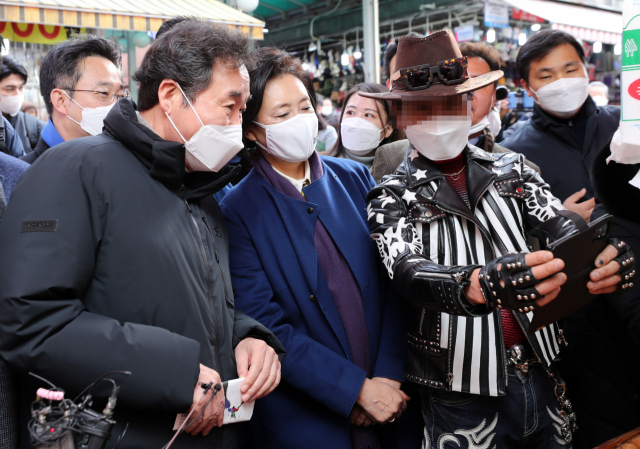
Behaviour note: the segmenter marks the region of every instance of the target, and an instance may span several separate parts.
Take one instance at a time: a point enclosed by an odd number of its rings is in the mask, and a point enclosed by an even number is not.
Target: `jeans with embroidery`
[[[493,397],[446,391],[427,387],[422,388],[422,404],[425,423],[423,449],[487,449],[491,448],[506,449],[571,449],[571,436],[567,442],[563,439],[560,429],[562,421],[559,415],[559,406],[551,385],[544,370],[537,366],[523,376],[517,373],[513,367],[508,367],[508,383],[505,396]]]

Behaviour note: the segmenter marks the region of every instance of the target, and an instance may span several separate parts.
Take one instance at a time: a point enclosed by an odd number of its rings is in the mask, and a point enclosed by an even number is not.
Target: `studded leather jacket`
[[[564,208],[537,173],[526,165],[524,156],[516,153],[490,154],[468,144],[464,152],[470,208],[434,163],[411,148],[394,174],[387,177],[368,194],[368,219],[372,236],[377,243],[382,260],[397,290],[411,309],[408,333],[408,355],[404,373],[406,378],[419,384],[461,392],[496,396],[505,394],[506,378],[506,359],[500,313],[486,305],[472,305],[465,297],[463,291],[473,270],[509,251],[530,251],[527,241],[528,236],[538,237],[541,247],[578,230],[572,221],[559,214]],[[547,367],[560,352],[562,333],[555,323],[528,336],[532,312],[522,313],[515,311],[515,316],[528,338],[538,358]]]

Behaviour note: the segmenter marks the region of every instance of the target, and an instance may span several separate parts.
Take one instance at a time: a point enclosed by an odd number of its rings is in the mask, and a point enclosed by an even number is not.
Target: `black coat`
[[[51,147],[47,144],[41,136],[38,142],[33,151],[30,152],[20,158],[22,160],[30,164],[32,164],[46,151]]]
[[[578,417],[579,431],[574,434],[574,449],[590,449],[608,440],[640,426],[640,385],[637,380],[640,369],[640,282],[633,281],[634,286],[619,294],[600,295],[594,301],[567,317],[566,338],[569,344],[560,367],[568,387],[568,397],[572,401]],[[611,235],[625,241],[636,254],[640,254],[640,213],[637,206],[640,202],[640,190],[628,183],[640,170],[640,164],[619,164],[615,162],[605,163],[611,151],[607,145],[595,158],[592,174],[596,196],[603,204],[596,206],[592,220],[606,213],[616,216]]]
[[[524,154],[526,158],[539,166],[546,182],[550,185],[552,194],[562,201],[583,188],[588,189],[584,199],[588,199],[594,196],[590,173],[593,162],[599,151],[609,143],[619,124],[620,116],[620,108],[612,106],[597,107],[589,96],[582,107],[587,118],[585,134],[582,147],[569,127],[544,112],[535,104],[532,118],[511,135],[499,143],[515,152]]]
[[[9,121],[16,131],[24,147],[24,151],[28,154],[35,148],[39,140],[41,132],[46,124],[47,123],[29,114],[20,111],[14,116],[9,116]]]
[[[219,207],[211,195],[235,174],[230,168],[221,173],[185,173],[184,145],[165,141],[138,122],[132,101],[120,100],[106,118],[104,135],[70,140],[46,152],[21,178],[0,228],[0,355],[21,374],[21,447],[29,447],[25,437],[27,409],[40,382],[34,382],[24,374],[32,370],[66,390],[71,398],[100,375],[113,370],[131,370],[132,376],[111,376],[121,387],[115,418],[118,424],[107,447],[113,446],[126,421],[130,426],[119,448],[160,448],[170,440],[176,414],[189,410],[201,363],[219,372],[223,380],[237,378],[234,348],[247,335],[264,339],[282,355],[283,349],[270,331],[243,313],[235,310],[228,260],[227,235]],[[172,448],[236,448],[236,425],[213,430],[207,437],[186,435],[178,437]],[[21,232],[24,221],[57,220],[48,232]]]
[[[579,429],[574,435],[574,449],[590,449],[609,440],[640,426],[640,385],[638,381],[640,366],[640,284],[633,281],[633,287],[620,294],[600,295],[592,302],[567,317],[565,329],[566,339],[569,345],[564,354],[559,367],[568,387],[568,397],[572,402],[578,418]],[[634,250],[636,255],[640,252],[640,224],[616,216],[612,235],[626,242]],[[598,205],[593,215],[594,219],[606,212]]]

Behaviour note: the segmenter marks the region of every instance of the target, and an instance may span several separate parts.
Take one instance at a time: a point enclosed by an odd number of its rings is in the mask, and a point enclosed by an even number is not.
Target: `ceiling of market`
[[[312,40],[312,32],[315,41],[320,37],[324,45],[332,42],[355,41],[357,32],[361,43],[362,35],[362,0],[260,0],[258,8],[253,13],[254,17],[265,21],[265,26],[268,30],[261,45],[274,45],[292,50],[301,49]],[[474,20],[483,5],[481,1],[439,0],[379,0],[379,17],[381,37],[407,34],[410,30],[425,33],[428,28],[434,29],[457,26]]]

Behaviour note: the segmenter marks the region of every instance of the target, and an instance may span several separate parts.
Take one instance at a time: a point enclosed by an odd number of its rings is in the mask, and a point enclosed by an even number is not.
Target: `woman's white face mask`
[[[316,146],[318,131],[318,119],[314,112],[309,113],[300,113],[288,120],[278,123],[269,125],[265,125],[254,121],[254,124],[266,130],[266,147],[256,141],[257,145],[267,152],[278,158],[288,162],[302,162],[308,160],[315,150]]]
[[[357,117],[349,117],[343,119],[341,125],[341,138],[343,146],[356,155],[361,156],[368,153],[377,148],[384,137],[383,132],[386,128],[381,129],[371,122],[363,118]]]

